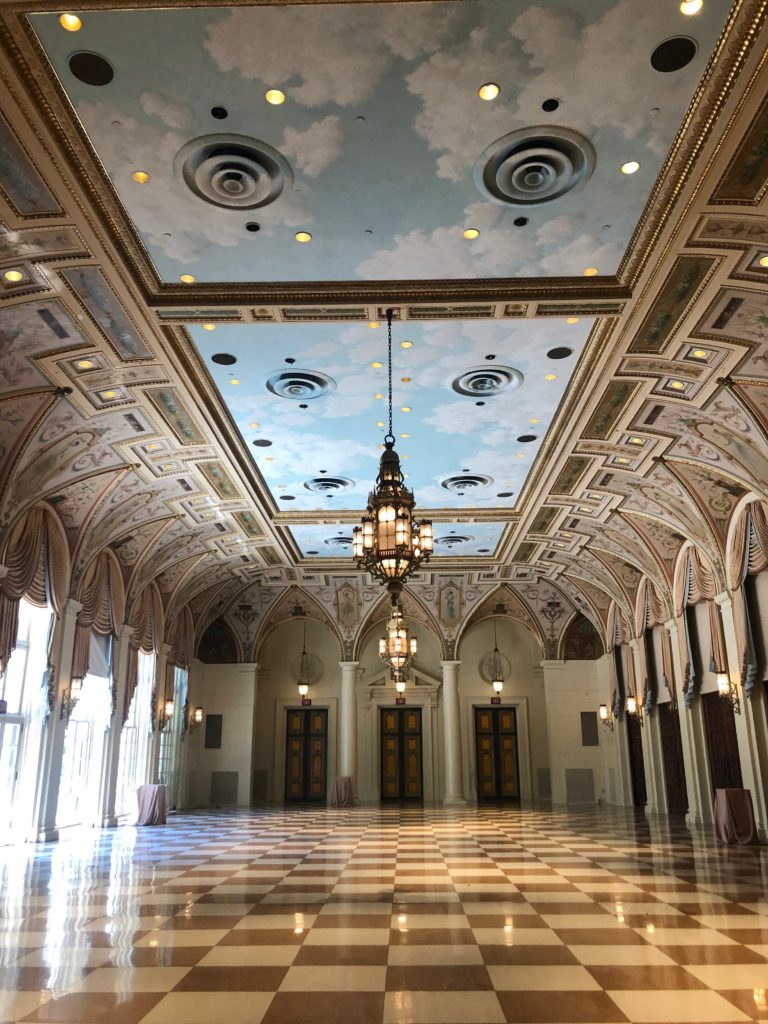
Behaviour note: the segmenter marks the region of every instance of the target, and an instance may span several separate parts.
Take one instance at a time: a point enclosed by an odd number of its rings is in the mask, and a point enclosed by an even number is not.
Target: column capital
[[[61,616],[77,615],[83,607],[83,604],[70,597],[64,601],[61,607]]]
[[[339,667],[343,669],[346,668],[357,668],[359,665],[359,661],[339,661]]]
[[[728,591],[726,591],[719,594],[715,595],[714,600],[716,604],[722,607],[730,607],[733,603],[731,595]]]
[[[133,628],[128,622],[117,627],[116,634],[118,641],[130,638]]]
[[[459,667],[462,661],[456,660],[441,660],[440,664],[442,668]]]
[[[674,635],[678,631],[678,627],[677,620],[673,618],[664,623],[664,626],[670,635]]]

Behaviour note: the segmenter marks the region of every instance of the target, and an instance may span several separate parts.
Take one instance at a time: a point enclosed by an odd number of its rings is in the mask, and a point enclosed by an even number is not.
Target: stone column
[[[682,688],[684,668],[682,660],[680,641],[680,633],[677,620],[673,618],[664,624],[670,635],[674,681],[673,690],[678,707],[688,803],[688,811],[686,815],[686,823],[690,825],[698,825],[711,822],[712,818],[711,806],[711,796],[706,759],[701,733],[697,728],[696,716],[701,710],[696,701],[691,709],[686,707]]]
[[[339,711],[339,775],[349,777],[352,781],[353,793],[357,796],[357,692],[356,688],[358,661],[340,662],[341,676]]]
[[[665,803],[663,792],[663,780],[660,774],[660,752],[655,741],[656,733],[655,717],[658,713],[655,705],[650,716],[645,710],[643,699],[643,687],[648,675],[644,646],[635,637],[630,642],[630,655],[633,659],[637,701],[642,714],[641,723],[641,737],[646,787],[646,797],[645,814],[655,814],[664,813]]]
[[[449,806],[462,806],[466,804],[463,788],[463,776],[460,710],[458,692],[458,677],[459,661],[442,661],[443,679],[442,683],[445,781],[444,805]]]
[[[170,652],[170,645],[162,643],[156,653],[155,668],[154,691],[157,706],[152,725],[153,730],[150,749],[150,771],[149,778],[154,785],[158,782],[161,731],[159,725],[160,710],[166,698],[170,699],[174,694],[166,695],[165,691],[166,683],[166,671],[168,656]]]
[[[43,842],[57,840],[56,818],[65,736],[69,719],[62,717],[62,700],[69,691],[71,684],[71,676],[77,616],[83,605],[70,598],[64,602],[60,614],[54,652],[54,679],[49,683],[55,696],[52,710],[43,733],[39,765],[39,799],[37,811],[37,840]]]
[[[760,744],[756,729],[755,712],[763,713],[759,701],[755,705],[745,697],[740,683],[741,669],[732,598],[728,592],[716,596],[715,601],[720,607],[726,651],[728,678],[735,683],[739,700],[740,713],[734,714],[743,786],[751,792],[757,827],[761,837],[765,841],[768,818],[768,785],[761,769]]]
[[[100,819],[101,827],[115,827],[117,823],[115,807],[120,748],[123,724],[123,714],[127,681],[128,643],[132,630],[130,625],[125,624],[119,627],[115,643],[112,669],[115,703],[105,746],[102,779],[100,809]]]

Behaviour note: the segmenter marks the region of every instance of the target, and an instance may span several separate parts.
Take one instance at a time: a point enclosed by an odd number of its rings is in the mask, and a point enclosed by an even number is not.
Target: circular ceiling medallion
[[[304,487],[310,491],[324,493],[333,493],[348,490],[354,488],[354,482],[346,478],[331,476],[320,476],[308,480],[304,482]]]
[[[510,676],[511,670],[511,664],[508,658],[500,652],[489,652],[481,658],[479,665],[480,674],[484,681],[488,683],[493,682],[493,674],[495,666],[494,660],[497,656],[500,662],[502,681],[504,681]]]
[[[498,394],[505,390],[519,387],[523,382],[524,378],[522,372],[507,366],[495,365],[491,366],[478,366],[470,368],[454,379],[451,385],[452,389],[459,394],[471,397],[481,396],[486,397]]]
[[[475,537],[468,535],[460,535],[453,534],[442,537],[435,538],[433,542],[435,546],[449,548],[473,542]]]
[[[573,349],[565,346],[559,346],[549,350],[547,353],[547,357],[554,360],[563,359],[567,358],[573,354]]]
[[[93,86],[104,86],[110,83],[114,77],[114,69],[107,59],[98,53],[87,51],[81,51],[73,53],[68,62],[70,70],[77,79],[86,84]]]
[[[694,39],[686,36],[675,36],[667,39],[657,46],[652,53],[650,60],[652,66],[657,72],[667,73],[676,71],[681,69],[691,62],[697,53],[698,46]]]
[[[277,371],[269,376],[266,383],[267,390],[280,397],[292,400],[303,401],[319,398],[336,389],[336,383],[333,379],[319,371],[292,368],[288,370]]]
[[[595,152],[590,142],[577,132],[568,129],[545,126],[517,130],[498,139],[482,153],[475,166],[474,175],[476,186],[486,197],[498,203],[527,206],[548,202],[565,194],[588,179],[595,167]]]
[[[479,474],[464,473],[445,478],[441,483],[442,487],[452,491],[463,492],[470,489],[475,489],[487,486],[493,483],[493,478],[487,475]]]
[[[234,365],[237,361],[235,356],[228,353],[216,353],[211,358],[214,363],[221,365]]]
[[[179,150],[174,160],[174,172],[177,178],[184,181],[191,191],[201,199],[216,206],[238,209],[251,209],[265,206],[277,199],[285,187],[293,185],[293,177],[290,165],[279,152],[265,142],[242,135],[216,133],[192,140]]]
[[[350,548],[353,542],[352,537],[348,535],[340,535],[324,539],[324,544],[331,547]]]

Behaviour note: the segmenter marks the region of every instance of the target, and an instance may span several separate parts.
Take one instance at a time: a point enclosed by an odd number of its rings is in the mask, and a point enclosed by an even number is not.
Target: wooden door
[[[285,800],[293,802],[326,802],[327,748],[327,709],[289,709],[287,713],[285,791]]]
[[[633,803],[634,807],[641,807],[645,805],[647,800],[642,743],[641,725],[637,715],[625,714],[629,759]]]
[[[423,795],[422,776],[422,753],[421,708],[382,708],[380,717],[381,735],[381,800],[421,800]]]
[[[739,756],[734,714],[730,701],[714,692],[701,695],[711,784],[713,789],[724,788],[742,788],[743,784]]]
[[[514,708],[496,707],[485,708],[475,707],[475,720],[478,800],[518,800],[520,796],[518,756],[516,725],[516,713]]]
[[[656,714],[658,718],[661,743],[668,814],[672,816],[684,816],[688,809],[688,802],[679,715],[675,706],[671,703],[657,705]]]

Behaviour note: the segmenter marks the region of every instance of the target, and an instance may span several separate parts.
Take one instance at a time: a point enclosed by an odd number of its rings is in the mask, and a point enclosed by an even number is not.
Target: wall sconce
[[[626,711],[628,715],[636,716],[642,727],[644,725],[643,718],[643,709],[634,694],[629,694],[626,699]]]
[[[719,672],[716,677],[717,681],[718,693],[722,698],[730,700],[731,705],[735,713],[741,714],[740,703],[737,689],[735,683],[730,680],[727,674],[723,672]]]
[[[613,716],[609,708],[606,704],[602,704],[599,706],[598,713],[599,717],[603,725],[608,727],[612,732],[614,728]]]
[[[174,710],[174,703],[172,699],[166,699],[160,709],[159,720],[160,730],[163,731],[170,722],[173,716]]]
[[[69,719],[80,698],[82,691],[83,679],[72,679],[68,688],[63,695],[60,714],[60,719]]]
[[[195,731],[196,728],[203,723],[204,712],[202,707],[196,707],[194,711],[190,711],[188,722],[188,729],[190,733]]]
[[[406,676],[398,670],[392,670],[391,676],[395,686],[398,695],[402,695],[404,693],[406,686]]]

